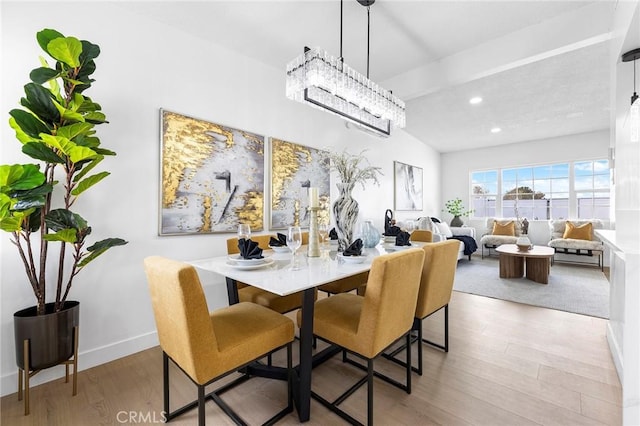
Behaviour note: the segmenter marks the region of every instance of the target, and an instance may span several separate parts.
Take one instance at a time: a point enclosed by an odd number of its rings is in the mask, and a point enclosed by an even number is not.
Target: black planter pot
[[[79,326],[79,301],[67,301],[60,312],[54,312],[54,303],[46,304],[44,315],[37,315],[37,307],[33,306],[19,311],[14,314],[14,328],[17,367],[25,371],[24,354],[24,340],[29,340],[29,353],[28,370],[33,371],[52,367],[70,359],[74,354],[74,343],[75,338],[74,327]]]

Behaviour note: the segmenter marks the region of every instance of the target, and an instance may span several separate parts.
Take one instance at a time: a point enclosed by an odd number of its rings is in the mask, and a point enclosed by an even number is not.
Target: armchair
[[[603,259],[604,245],[592,231],[603,228],[603,222],[595,218],[590,220],[549,220],[550,236],[550,240],[548,246],[554,248],[554,261],[557,261],[555,254],[563,254],[592,257],[597,254],[598,260],[598,267],[603,268]],[[575,263],[593,263],[591,262],[584,262],[572,261]],[[572,262],[569,260],[562,260],[566,262]]]
[[[522,232],[520,222],[514,218],[500,218],[488,217],[486,220],[486,229],[480,241],[482,252],[482,259],[484,256],[484,248],[488,249],[488,254],[491,255],[491,249],[494,249],[503,244],[515,244]]]

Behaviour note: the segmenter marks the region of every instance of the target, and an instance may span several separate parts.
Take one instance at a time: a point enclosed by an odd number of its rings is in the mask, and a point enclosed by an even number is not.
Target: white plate
[[[229,255],[229,259],[234,262],[238,264],[247,265],[257,265],[262,264],[267,260],[265,257],[256,259],[246,259],[242,258],[240,254]]]
[[[289,246],[268,246],[276,253],[289,253],[292,251],[287,247]]]
[[[248,264],[238,263],[237,260],[229,260],[226,262],[228,266],[232,267],[236,269],[246,270],[250,270],[262,268],[270,265],[274,263],[274,259],[259,259],[264,261],[263,263],[255,264]]]
[[[395,242],[391,243],[384,243],[383,246],[384,249],[387,250],[391,251],[402,250],[414,247],[413,243],[409,246],[397,246],[396,247]]]
[[[362,256],[364,255],[358,256],[345,256],[341,253],[337,253],[337,257],[344,261],[346,263],[351,263],[356,264],[363,263],[367,256]]]

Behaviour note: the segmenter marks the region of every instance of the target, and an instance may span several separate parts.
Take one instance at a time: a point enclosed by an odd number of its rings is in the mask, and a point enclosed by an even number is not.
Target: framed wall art
[[[318,187],[320,206],[319,219],[328,223],[329,215],[330,189],[330,160],[324,151],[277,139],[271,137],[271,229],[283,229],[293,225],[309,227],[309,187]]]
[[[394,201],[396,210],[415,211],[421,211],[423,208],[423,172],[422,168],[394,161]]]
[[[256,134],[161,109],[161,208],[159,230],[159,235],[196,234],[236,232],[238,223],[248,223],[255,232],[263,229],[264,192],[264,137]]]

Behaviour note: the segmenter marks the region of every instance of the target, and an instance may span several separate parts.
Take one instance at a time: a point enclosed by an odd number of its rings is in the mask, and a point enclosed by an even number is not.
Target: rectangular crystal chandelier
[[[298,101],[337,115],[349,121],[383,136],[390,136],[391,126],[404,128],[406,124],[405,103],[399,98],[344,63],[341,58],[336,58],[320,48],[309,49],[305,46],[304,53],[293,60],[287,65],[286,90],[286,96],[290,99]]]

